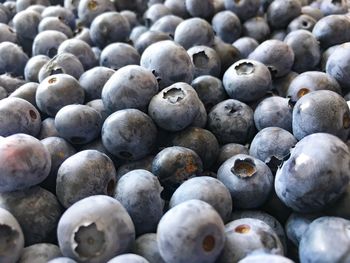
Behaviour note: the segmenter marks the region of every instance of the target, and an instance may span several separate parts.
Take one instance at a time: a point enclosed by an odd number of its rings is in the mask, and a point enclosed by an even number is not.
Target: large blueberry
[[[213,207],[203,201],[197,200],[189,200],[174,207],[167,212],[162,218],[158,226],[157,233],[158,246],[162,257],[167,263],[183,263],[181,262],[192,263],[198,262],[205,263],[214,262],[219,255],[224,245],[225,239],[224,228],[224,224],[220,216]]]
[[[245,60],[240,60],[233,64],[225,73],[223,77],[223,84],[227,93],[230,98],[238,100],[244,102],[254,101],[259,99],[264,96],[267,92],[271,90],[272,79],[268,67],[261,63],[257,61],[247,59]]]
[[[88,143],[92,141],[97,138],[100,134],[102,125],[102,118],[101,114],[91,107],[84,105],[77,104],[73,104],[62,107],[57,113],[55,117],[55,126],[60,136],[66,139],[70,142],[74,144],[83,144]]]
[[[115,190],[115,197],[125,208],[133,221],[137,235],[139,235],[156,231],[157,226],[163,214],[164,201],[161,198],[160,194],[163,189],[160,184],[157,177],[150,172],[142,169],[138,169],[129,172],[122,176],[119,180]],[[144,215],[148,213],[148,217]]]
[[[99,58],[100,62],[100,65],[114,70],[118,70],[125,66],[130,65],[139,65],[140,61],[140,55],[138,51],[132,46],[128,44],[116,42],[117,43],[112,43],[106,46],[102,51]]]
[[[152,173],[158,177],[161,183],[165,190],[164,195],[171,195],[183,182],[192,177],[199,175],[203,169],[203,165],[201,160],[199,156],[192,150],[184,147],[178,146],[174,146],[172,147],[168,147],[159,152],[155,157],[152,163]]]
[[[278,167],[289,154],[290,153],[290,149],[294,147],[297,141],[293,135],[289,132],[281,128],[275,127],[269,127],[263,129],[256,134],[250,145],[249,154],[252,156],[261,160],[268,165],[273,173],[275,173]]]
[[[41,142],[35,138],[29,135],[16,133],[16,134],[5,138],[0,141],[0,192],[5,192],[19,190],[27,188],[31,186],[36,185],[43,181],[49,174],[51,166],[51,161],[50,154]]]
[[[58,246],[50,243],[38,243],[24,248],[18,263],[29,263],[33,262],[40,263],[45,263],[54,258],[62,256],[61,252]]]
[[[346,140],[349,134],[350,128],[350,113],[349,108],[344,98],[335,92],[327,90],[319,90],[307,94],[298,100],[293,110],[292,127],[293,125],[293,135],[299,140],[308,135],[319,132],[329,133],[337,136],[343,140]]]
[[[349,230],[350,226],[350,221],[337,217],[321,217],[312,222],[309,226],[307,230],[303,235],[300,242],[299,249],[300,263],[316,263],[350,262],[350,253],[348,248],[350,244]]]
[[[221,68],[221,62],[220,58],[214,49],[206,46],[194,46],[190,48],[189,48],[187,52],[189,55],[191,59],[194,66],[194,78],[205,75],[210,75],[215,77],[219,77],[220,76]]]
[[[185,49],[181,46],[170,40],[165,40],[153,44],[148,47],[143,53],[141,57],[140,65],[146,68],[151,71],[155,76],[160,78],[160,82],[159,84],[161,89],[169,86],[177,82],[184,82],[189,83],[193,80],[194,68],[191,60]]]
[[[219,12],[213,17],[212,21],[212,26],[217,36],[218,36],[224,41],[231,44],[236,40],[238,39],[241,34],[241,24],[240,20],[236,14],[228,10],[223,11]]]
[[[62,108],[67,105],[76,103],[80,104],[84,102],[84,91],[77,80],[73,77],[67,74],[55,74],[44,79],[40,84],[37,89],[36,96],[36,103],[39,109],[44,113],[50,116],[54,117],[58,111]]]
[[[231,215],[232,209],[232,201],[230,193],[223,183],[216,179],[208,176],[201,176],[199,177],[191,178],[180,185],[171,197],[169,205],[170,208],[174,207],[179,204],[192,199],[196,199],[204,201],[213,206],[220,215],[223,221],[225,222],[229,221]]]
[[[326,206],[335,202],[346,189],[349,182],[349,174],[348,169],[350,158],[348,146],[338,138],[333,135],[325,133],[316,133],[305,137],[297,143],[295,147],[291,151],[291,156],[276,173],[275,185],[275,189],[278,196],[284,203],[295,211],[300,212],[313,212],[322,210]]]
[[[199,111],[200,103],[198,96],[196,92],[190,85],[183,82],[179,82],[172,85],[162,90],[152,98],[149,104],[148,108],[148,112],[149,116],[153,119],[156,124],[163,129],[170,131],[178,131],[182,130],[187,127],[193,123]]]
[[[137,65],[129,65],[117,70],[104,85],[102,91],[102,99],[107,111],[112,112],[128,108],[133,108],[145,111],[153,96],[157,94],[158,90],[158,83],[156,78],[149,70]]]
[[[57,232],[58,236],[58,242],[63,255],[78,261],[84,261],[92,263],[96,263],[105,262],[118,255],[125,253],[130,250],[135,239],[135,230],[131,219],[124,207],[116,200],[108,196],[97,195],[85,198],[77,202],[67,209],[59,220]]]
[[[67,158],[61,165],[58,170],[57,175],[56,191],[58,199],[63,206],[67,208],[83,198],[94,195],[103,194],[113,196],[116,182],[116,171],[112,161],[108,156],[96,150],[83,150]],[[80,186],[84,184],[84,188]]]
[[[209,131],[211,131],[217,138],[220,143],[246,143],[253,136],[255,131],[253,115],[253,110],[249,106],[244,103],[237,100],[232,99],[228,99],[221,102],[214,106],[211,110],[208,115],[208,121],[207,126]]]
[[[16,44],[6,41],[1,43],[0,44],[0,74],[7,73],[13,74],[15,76],[23,76],[24,74],[24,69],[27,62],[29,58],[28,57],[24,52],[21,47]]]
[[[267,224],[259,219],[247,218],[243,218],[232,221],[225,225],[225,233],[226,239],[224,247],[219,259],[221,263],[237,262],[250,254],[258,251],[278,255],[283,255],[283,247],[279,238],[273,229]]]
[[[229,189],[232,199],[234,207],[248,209],[258,207],[265,203],[273,188],[273,176],[268,166],[263,161],[251,156],[243,154],[238,154],[225,161],[220,167],[217,173],[217,178]]]
[[[147,115],[139,110],[135,109],[126,109],[117,111],[109,116],[105,121],[102,128],[102,138],[103,144],[107,149],[111,153],[119,158],[126,160],[138,160],[148,155],[154,150],[157,133],[157,129],[151,118]]]

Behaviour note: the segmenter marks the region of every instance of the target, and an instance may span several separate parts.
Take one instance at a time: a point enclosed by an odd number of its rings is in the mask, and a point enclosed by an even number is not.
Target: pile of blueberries
[[[10,0],[0,2],[0,263],[294,263],[339,263],[350,262],[350,85],[350,1],[342,0]]]

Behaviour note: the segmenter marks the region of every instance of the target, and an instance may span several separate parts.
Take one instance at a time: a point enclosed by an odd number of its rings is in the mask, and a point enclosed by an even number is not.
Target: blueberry
[[[9,211],[18,221],[23,231],[26,245],[27,246],[42,242],[50,242],[55,240],[55,233],[58,221],[61,215],[61,207],[55,195],[48,191],[36,186],[31,188],[19,191],[15,191],[6,193],[0,193],[0,207],[1,207]]]
[[[18,133],[23,133],[34,136],[38,135],[40,129],[41,121],[40,114],[36,108],[29,102],[21,98],[14,97],[11,97],[0,100],[0,136],[7,136],[12,135]]]
[[[50,59],[48,56],[44,55],[36,55],[38,56],[33,55],[28,61],[25,66],[24,71],[24,76],[26,81],[40,82],[38,80],[38,74],[42,66],[47,63]]]
[[[206,19],[206,18],[210,18],[214,15],[215,9],[214,5],[214,1],[210,0],[186,0],[185,3],[186,9],[191,16],[194,17],[198,17]]]
[[[325,71],[326,71],[326,65],[328,60],[330,56],[340,45],[335,45],[333,46],[332,46],[323,51],[321,59],[321,61],[320,65],[322,70]]]
[[[29,135],[17,133],[15,135],[9,136],[7,138],[0,141],[0,148],[1,156],[0,160],[1,166],[0,191],[3,192],[19,190],[24,189],[42,182],[48,175],[50,170],[51,164],[50,154],[43,145],[35,138]]]
[[[7,42],[17,43],[17,33],[11,27],[6,24],[2,23],[0,23],[0,43],[2,42],[9,41]]]
[[[1,244],[0,250],[1,254],[0,258],[1,262],[17,262],[22,251],[24,246],[24,238],[22,230],[16,218],[8,211],[0,207],[0,220]]]
[[[262,42],[266,40],[270,35],[270,28],[266,20],[262,17],[253,17],[244,22],[242,26],[242,35],[253,38],[259,42]]]
[[[78,1],[77,12],[78,16],[81,21],[85,26],[89,26],[96,17],[106,12],[115,11],[115,7],[114,7],[113,3],[107,0],[80,0]]]
[[[166,262],[172,263],[189,262],[187,263],[198,262],[214,262],[219,255],[224,245],[225,240],[224,231],[224,224],[220,216],[213,207],[205,202],[198,200],[189,200],[178,205],[168,211],[162,218],[158,226],[157,233],[158,246],[162,257]]]
[[[164,3],[164,4],[171,12],[173,14],[180,17],[185,19],[189,17],[190,16],[187,10],[186,5],[186,0],[165,0]]]
[[[294,63],[292,69],[296,72],[301,73],[306,71],[315,69],[318,65],[321,58],[321,54],[320,50],[319,43],[312,33],[303,29],[299,29],[301,30],[296,30],[290,33],[285,37],[284,42],[288,44],[292,48],[294,55]]]
[[[311,16],[306,14],[301,14],[301,15],[292,20],[289,24],[287,28],[287,32],[291,32],[296,30],[303,29],[311,32],[313,29],[317,21]]]
[[[45,263],[54,258],[58,257],[62,255],[58,246],[50,243],[39,243],[24,248],[18,263],[29,263],[33,262],[40,263]]]
[[[303,96],[312,91],[321,90],[330,90],[342,95],[341,89],[337,81],[330,75],[326,73],[318,71],[309,71],[301,74],[297,76],[291,81],[289,86],[287,92],[286,96],[291,99],[289,100],[294,104]]]
[[[346,189],[349,181],[349,175],[347,171],[350,156],[348,146],[338,138],[333,135],[324,133],[316,133],[305,137],[296,144],[295,148],[292,149],[290,157],[276,173],[275,185],[275,189],[278,196],[287,206],[298,212],[314,212],[322,210],[328,205],[336,201]]]
[[[14,97],[21,98],[29,102],[34,106],[36,106],[35,96],[37,88],[39,84],[35,82],[29,82],[25,84],[16,89],[13,93],[11,93],[9,97]]]
[[[191,149],[196,152],[203,162],[204,168],[209,169],[213,164],[216,160],[219,150],[219,145],[217,140],[215,136],[209,131],[205,129],[194,127],[190,127],[180,132],[175,134],[172,140],[172,145],[185,147]]]
[[[244,102],[255,101],[261,98],[269,91],[270,91],[272,82],[271,75],[268,68],[263,64],[257,61],[251,60],[240,60],[233,64],[225,73],[223,77],[223,84],[226,91],[230,98],[238,100]]]
[[[337,44],[341,44],[345,42],[350,41],[350,37],[348,32],[350,31],[350,21],[346,16],[342,15],[330,15],[322,18],[316,23],[313,29],[312,33],[320,43],[321,47],[324,49]]]
[[[232,209],[232,201],[230,193],[223,183],[216,179],[211,177],[205,176],[201,176],[199,177],[191,178],[180,185],[174,193],[170,199],[169,208],[172,208],[186,201],[193,199],[197,199],[206,202],[212,206],[220,215],[223,221],[225,222],[229,221],[231,215]]]
[[[44,188],[55,194],[56,190],[57,172],[62,163],[68,158],[76,153],[76,151],[73,146],[68,143],[65,139],[58,137],[49,137],[42,140],[41,141],[44,146],[50,154],[51,160],[51,167],[50,172],[48,176],[40,185]]]
[[[101,48],[103,48],[109,44],[116,42],[124,42],[127,40],[130,33],[130,26],[128,20],[121,15],[120,13],[116,12],[108,12],[101,14],[94,19],[91,25],[90,30],[90,35],[92,40],[94,44]],[[90,1],[96,1],[94,0],[87,0]]]
[[[85,101],[89,101],[97,99],[101,99],[101,97],[102,89],[104,85],[113,74],[114,70],[102,66],[98,66],[86,71],[81,75],[79,79],[79,83],[84,90],[85,92]]]
[[[50,76],[57,74],[66,74],[71,76],[78,80],[83,73],[84,73],[84,69],[83,66],[77,57],[72,54],[68,53],[62,53],[55,56],[45,64],[43,65],[38,74],[38,79],[40,83],[44,81],[44,79]]]
[[[246,58],[250,55],[249,54],[253,52],[255,48],[257,48],[259,44],[254,38],[246,37],[242,37],[233,42],[233,46],[237,48],[239,51],[242,57],[242,58]]]
[[[306,231],[311,223],[316,219],[322,216],[322,214],[318,213],[307,214],[293,213],[289,216],[289,217],[286,223],[285,228],[288,238],[297,248],[303,235]]]
[[[77,39],[68,39],[61,43],[57,51],[58,54],[66,53],[70,53],[76,56],[82,64],[85,70],[87,70],[92,68],[98,64],[98,63],[93,52],[90,47],[85,41]]]
[[[194,18],[186,19],[178,25],[175,31],[174,37],[174,41],[181,45],[186,49],[188,49],[193,46],[200,45],[204,45],[209,46],[213,44],[214,38],[214,32],[210,24],[206,20],[196,17]]]
[[[256,128],[260,131],[261,130],[268,127],[278,127],[290,132],[292,132],[292,109],[289,103],[289,99],[277,96],[273,96],[264,99],[258,104],[254,112],[254,120]]]
[[[299,0],[274,0],[269,6],[266,13],[268,22],[272,28],[281,29],[286,28],[290,21],[291,21],[295,18],[301,14],[301,5]]]
[[[156,21],[162,17],[166,16],[171,14],[170,8],[169,10],[164,4],[160,3],[156,3],[152,5],[144,12],[143,16],[144,22],[145,20],[145,25],[149,27],[153,25]]]
[[[152,173],[157,176],[160,182],[164,188],[164,197],[167,198],[169,194],[171,195],[183,182],[192,177],[199,175],[203,170],[203,164],[199,156],[192,150],[184,147],[178,146],[174,146],[165,148],[156,155],[152,163]]]
[[[114,193],[114,189],[116,181],[116,171],[110,158],[106,155],[96,150],[84,150],[72,155],[64,160],[57,171],[57,179],[56,190],[57,196],[61,204],[66,208],[72,205],[76,202],[86,197],[100,194],[104,194],[112,196]],[[83,183],[85,187],[80,187]]]
[[[50,116],[54,117],[59,110],[65,106],[71,104],[84,102],[84,91],[81,87],[78,81],[73,77],[67,74],[55,74],[44,79],[39,85],[37,89],[36,96],[36,102],[39,109],[44,113]]]
[[[56,31],[61,32],[67,36],[67,38],[72,38],[73,36],[73,32],[71,28],[64,22],[62,18],[58,17],[44,17],[40,22],[38,26],[38,31],[41,32],[45,31],[46,30],[52,30]]]
[[[294,61],[294,54],[293,49],[283,42],[279,40],[274,40],[270,39],[265,41],[258,46],[248,57],[250,59],[259,61],[266,65],[269,69],[271,73],[272,77],[281,77],[286,75],[292,68]]]
[[[283,247],[279,238],[273,229],[267,224],[259,219],[247,218],[243,218],[232,221],[225,225],[225,233],[226,239],[224,248],[219,258],[220,263],[236,262],[255,252],[263,252],[275,255],[283,255]]]
[[[167,15],[159,19],[151,26],[150,31],[157,31],[165,33],[173,36],[175,32],[176,27],[184,20],[181,17],[173,15]]]
[[[149,261],[149,262],[156,263],[165,263],[165,262],[161,256],[159,251],[157,239],[157,235],[154,233],[148,233],[138,237],[135,242],[133,247],[132,252],[143,257]]]
[[[28,10],[24,10],[19,12],[14,16],[13,21],[14,28],[16,31],[18,38],[19,42],[21,43],[26,40],[31,42],[34,39],[38,32],[38,26],[41,20],[41,16],[38,12]]]
[[[134,46],[139,54],[142,54],[147,47],[157,42],[167,40],[172,40],[172,36],[170,34],[159,31],[155,31],[149,30],[140,35],[137,39],[134,44]]]
[[[350,78],[350,76],[347,72],[348,67],[350,59],[350,42],[348,42],[341,45],[334,50],[329,57],[327,61],[326,68],[326,73],[335,78],[342,88],[343,89],[349,90],[350,88],[349,82]]]
[[[215,77],[219,77],[220,75],[221,67],[221,63],[220,58],[214,49],[206,46],[194,46],[190,48],[189,48],[187,52],[191,58],[192,62],[194,66],[194,78],[204,75],[210,75]]]
[[[277,127],[269,127],[263,129],[256,134],[250,145],[249,154],[254,157],[259,159],[268,165],[273,173],[275,173],[277,169],[284,159],[288,157],[291,148],[293,148],[297,142],[297,141],[293,135],[287,131]]]
[[[263,211],[257,210],[240,210],[242,211],[237,211],[232,213],[231,218],[231,220],[235,220],[239,219],[248,218],[258,219],[264,222],[272,228],[279,238],[283,246],[285,253],[287,250],[287,241],[285,232],[283,227],[279,221],[275,218],[269,214]]]
[[[293,110],[293,118],[292,123],[294,136],[299,140],[308,135],[319,132],[326,132],[337,136],[345,141],[349,135],[350,127],[350,115],[349,108],[344,98],[343,98],[338,94],[332,91],[326,90],[318,90],[307,94],[298,100]]]
[[[225,42],[228,43],[232,44],[234,41],[238,39],[241,34],[241,23],[237,15],[229,10],[227,10],[216,13],[211,22],[214,31],[218,37]]]
[[[46,262],[49,263],[76,263],[76,261],[72,259],[65,257],[57,257],[53,259],[52,259]]]
[[[150,172],[142,169],[138,169],[129,172],[122,176],[119,180],[115,190],[115,197],[125,208],[133,221],[137,236],[146,233],[150,233],[156,230],[159,221],[163,214],[164,201],[161,198],[160,194],[163,189],[160,184],[157,177]],[[144,214],[148,214],[147,218]]]
[[[160,78],[159,84],[161,90],[177,82],[183,82],[190,83],[193,79],[194,68],[190,58],[185,49],[181,46],[169,40],[165,40],[153,44],[148,47],[143,53],[141,57],[140,65],[145,68],[152,71],[156,76]]]
[[[208,115],[208,121],[207,126],[208,130],[212,132],[217,138],[219,142],[223,144],[228,143],[246,143],[254,135],[255,131],[253,116],[253,110],[249,106],[244,103],[237,100],[232,99],[228,99],[221,102],[214,106],[211,110]]]
[[[116,70],[128,65],[138,65],[140,61],[140,55],[138,51],[132,46],[128,44],[124,43],[112,43],[105,47],[102,51],[99,59],[100,61],[100,65],[106,67]]]
[[[53,30],[46,30],[41,32],[35,37],[35,38],[33,42],[32,49],[32,54],[35,56],[39,55],[43,55],[47,56],[51,58],[53,57],[57,54],[57,50],[61,43],[68,39],[66,35],[61,32]]]
[[[0,44],[0,74],[6,73],[10,73],[14,76],[23,76],[24,74],[24,68],[28,60],[28,57],[24,52],[20,46],[11,42],[6,41],[1,43]]]
[[[148,107],[148,112],[149,116],[153,119],[156,124],[163,129],[170,131],[178,131],[182,130],[187,127],[193,123],[199,111],[199,107],[200,103],[198,96],[194,89],[189,85],[183,82],[179,82],[172,85],[164,89],[154,96],[151,100]]]
[[[106,263],[122,263],[126,262],[131,263],[149,263],[149,261],[142,257],[138,255],[129,253],[128,254],[124,254],[113,258]]]
[[[215,105],[224,100],[228,98],[227,94],[222,84],[222,81],[218,78],[208,75],[204,75],[196,78],[192,81],[191,85],[196,91],[199,98],[203,103],[207,111],[211,111],[209,110]]]
[[[107,196],[97,195],[85,198],[75,203],[67,209],[60,219],[57,230],[58,238],[58,242],[63,255],[78,261],[87,261],[94,263],[105,262],[118,255],[125,253],[130,250],[135,239],[135,230],[131,219],[124,207],[116,200]]]
[[[53,137],[58,137],[59,135],[54,123],[54,118],[49,117],[45,119],[41,122],[41,124],[40,131],[37,137],[37,138],[41,140],[45,138],[55,136]]]
[[[96,110],[91,107],[85,105],[75,104],[73,105],[68,105],[61,108],[57,113],[55,117],[55,126],[60,136],[65,139],[74,144],[84,144],[88,143],[92,141],[98,137],[101,131],[102,123],[102,116]]]
[[[343,261],[346,262],[350,260],[350,255],[348,250],[349,242],[350,242],[348,233],[350,226],[350,221],[337,217],[321,217],[312,222],[309,227],[303,235],[300,242],[299,251],[300,260],[302,263],[307,262],[313,263],[314,262],[339,262]]]
[[[225,8],[233,12],[243,21],[255,16],[257,13],[259,9],[260,5],[260,1],[258,0],[244,0],[240,1],[232,0],[224,0]]]
[[[268,166],[263,161],[251,156],[243,154],[238,154],[225,161],[220,167],[217,173],[217,177],[230,191],[234,207],[247,209],[256,208],[264,204],[273,189],[273,176]]]
[[[49,17],[59,17],[65,24],[69,25],[72,30],[74,30],[76,25],[75,16],[71,10],[62,6],[63,5],[53,5],[45,8],[41,14],[42,18]]]
[[[157,129],[151,118],[147,115],[139,110],[135,109],[126,109],[117,111],[110,115],[105,121],[102,128],[102,138],[103,144],[107,149],[111,153],[119,158],[126,160],[136,160],[141,159],[151,153],[155,145],[157,133]]]

